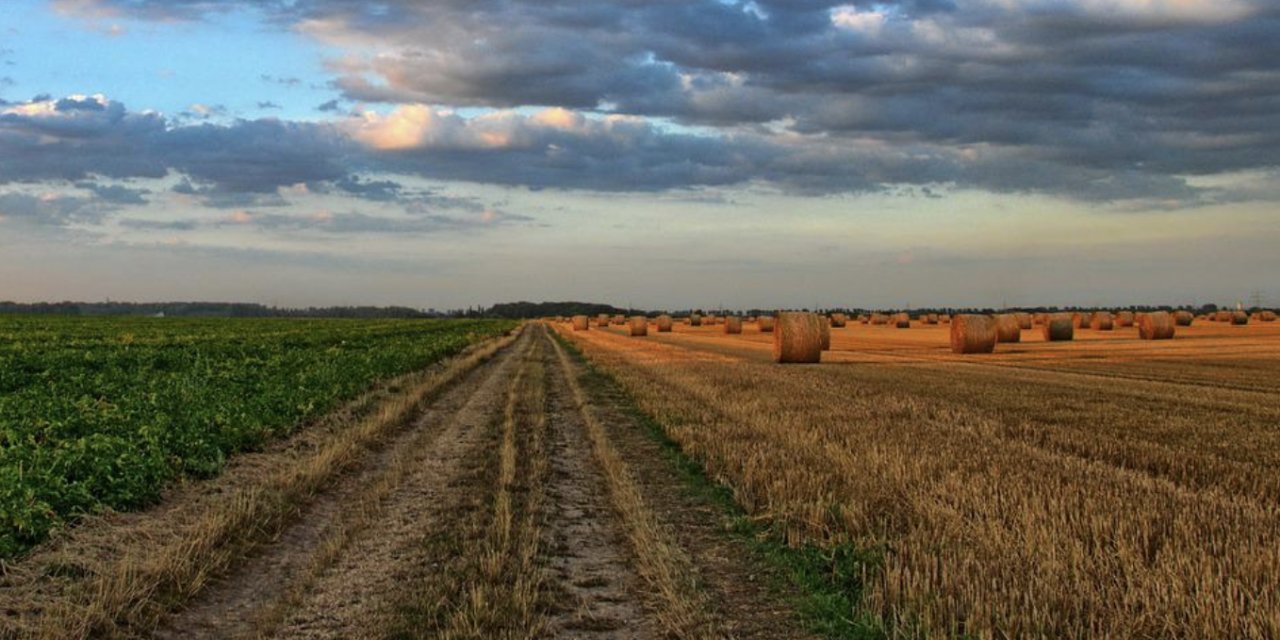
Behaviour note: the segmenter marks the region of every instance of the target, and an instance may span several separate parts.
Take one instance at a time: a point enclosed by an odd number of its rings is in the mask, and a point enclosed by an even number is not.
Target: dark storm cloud
[[[1183,177],[1280,167],[1280,7],[1262,0],[1172,1],[1031,0],[1024,2],[925,0],[838,3],[812,0],[602,2],[465,0],[356,2],[352,0],[281,0],[249,4],[279,25],[350,47],[352,54],[331,63],[336,87],[351,101],[491,107],[552,106],[640,115],[646,122],[567,130],[524,124],[510,145],[456,144],[451,130],[436,128],[420,143],[357,150],[343,144],[345,122],[328,125],[259,121],[189,127],[160,122],[161,132],[121,135],[123,173],[170,168],[226,193],[264,193],[295,182],[337,182],[356,170],[390,170],[429,177],[544,188],[644,191],[761,182],[800,193],[859,192],[899,185],[940,183],[991,190],[1047,193],[1093,201],[1148,199],[1196,204],[1224,195],[1189,186]],[[117,104],[60,101],[55,148],[33,150],[35,164],[0,162],[0,182],[57,170],[39,156],[84,151],[88,159],[68,158],[62,174],[82,176],[96,151],[84,137],[105,122],[142,128],[152,116],[114,112]],[[101,7],[146,18],[193,20],[235,4],[195,0],[97,0]],[[690,134],[653,124],[658,118],[710,132]],[[87,128],[77,146],[61,144],[76,126]],[[0,115],[0,145],[10,149],[5,117]],[[391,192],[370,190],[350,194],[393,199]],[[335,99],[316,108],[333,113],[341,104]],[[289,83],[295,79],[264,76],[263,81]]]

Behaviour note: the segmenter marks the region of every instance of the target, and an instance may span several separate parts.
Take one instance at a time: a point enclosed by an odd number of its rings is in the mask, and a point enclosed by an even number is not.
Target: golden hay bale
[[[1048,313],[1038,313],[1033,315],[1033,321],[1034,325],[1039,326],[1044,325],[1048,317]]]
[[[610,321],[610,317],[606,314],[599,314],[596,318],[596,325],[599,327],[605,327],[609,326]]]
[[[870,323],[870,317],[866,315],[858,315],[858,323],[865,325]]]
[[[1098,311],[1093,313],[1089,323],[1090,328],[1097,331],[1112,331],[1114,327],[1114,322],[1110,312],[1102,311]]]
[[[994,351],[998,338],[996,320],[990,316],[971,314],[959,314],[951,317],[950,328],[950,342],[953,353],[961,354],[990,353]]]
[[[1076,312],[1072,314],[1072,320],[1073,328],[1084,328],[1088,326],[1089,322],[1089,315],[1082,313]]]
[[[1130,311],[1120,311],[1115,314],[1114,323],[1113,321],[1114,326],[1119,328],[1132,327],[1134,324],[1134,314]]]
[[[714,326],[720,323],[720,318],[711,314],[709,314],[703,317],[703,324],[706,326]]]
[[[625,325],[627,322],[627,318],[623,315],[619,314],[613,316],[611,320],[611,324],[616,325]]]
[[[590,323],[587,315],[576,315],[572,317],[572,326],[574,331],[584,331],[589,330]]]
[[[1263,322],[1274,322],[1277,320],[1277,316],[1276,312],[1269,310],[1264,310],[1259,313],[1259,320]]]
[[[949,315],[939,315],[939,321],[943,324],[950,324],[953,318]]]
[[[1061,313],[1049,316],[1046,320],[1042,330],[1045,341],[1068,341],[1073,340],[1074,334],[1074,329],[1072,318],[1069,314]]]
[[[1033,319],[1031,313],[1019,312],[1014,314],[1017,319],[1020,329],[1025,330],[1029,330],[1033,328]]]
[[[702,317],[698,314],[692,314],[689,318],[690,326],[697,327],[702,326]]]
[[[659,333],[670,332],[672,331],[673,321],[670,315],[663,314],[658,316],[656,320],[656,328]]]
[[[910,327],[910,315],[904,312],[896,315],[894,319],[894,323],[896,327],[901,329]]]
[[[761,333],[770,333],[774,331],[775,325],[775,318],[771,316],[760,316],[756,322]]]
[[[1175,334],[1175,321],[1172,315],[1166,312],[1161,312],[1146,313],[1142,314],[1138,322],[1139,338],[1146,340],[1155,340],[1172,339]]]
[[[829,320],[831,328],[845,328],[847,321],[847,316],[842,313],[832,313]]]
[[[779,363],[817,363],[821,360],[823,328],[830,328],[817,314],[805,312],[779,312],[776,318],[773,353],[775,361]]]
[[[1015,314],[999,314],[994,317],[997,339],[997,343],[1018,343],[1021,339],[1021,328]]]
[[[821,342],[821,348],[825,351],[831,349],[831,334],[829,322],[825,322],[819,315]]]
[[[1247,325],[1250,317],[1243,311],[1236,311],[1230,315],[1232,316],[1230,320],[1232,325]]]
[[[630,337],[638,337],[647,336],[648,320],[646,316],[632,316],[628,321]]]
[[[1190,311],[1180,310],[1173,313],[1176,326],[1191,326],[1194,320],[1194,316]]]
[[[887,325],[889,320],[889,316],[882,314],[872,314],[870,318],[870,325]]]
[[[724,334],[742,334],[742,321],[740,317],[736,316],[726,316],[724,319]]]
[[[925,322],[926,324],[935,325],[939,323],[939,315],[935,313],[931,313],[926,315]]]

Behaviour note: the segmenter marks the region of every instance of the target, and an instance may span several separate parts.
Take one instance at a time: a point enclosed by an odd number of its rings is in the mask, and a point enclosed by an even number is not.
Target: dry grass
[[[834,331],[833,350],[819,367],[788,368],[770,365],[768,335],[725,336],[689,327],[653,342],[626,341],[611,335],[569,335],[593,360],[611,372],[681,445],[730,486],[740,504],[795,543],[852,543],[884,549],[883,566],[868,576],[864,605],[902,637],[1280,637],[1280,508],[1280,327],[1216,325],[1180,329],[1174,341],[1142,342],[1132,327],[1080,332],[1072,342],[1045,343],[1039,335],[978,361],[949,353],[945,327],[895,333],[859,326]]]
[[[582,416],[595,459],[604,475],[612,502],[634,551],[636,569],[657,594],[660,601],[657,618],[670,637],[703,639],[717,636],[705,594],[698,587],[692,562],[675,541],[672,533],[663,527],[643,496],[628,466],[612,443],[576,375],[576,369],[561,346],[553,343],[559,361],[566,371],[571,392]]]

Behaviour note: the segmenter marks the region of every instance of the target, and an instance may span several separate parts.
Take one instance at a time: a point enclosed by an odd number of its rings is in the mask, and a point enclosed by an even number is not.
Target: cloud
[[[148,202],[144,196],[152,192],[146,189],[134,189],[118,185],[106,185],[90,182],[77,182],[75,186],[93,193],[99,201],[114,205],[142,205]]]
[[[340,107],[340,100],[334,99],[321,104],[316,107],[316,111],[327,112],[339,111]]]
[[[36,195],[19,192],[0,193],[0,224],[11,222],[38,227],[62,227],[74,224],[94,223],[102,219],[103,210],[87,199],[51,193],[45,193]]]
[[[258,109],[264,109],[262,110],[273,109],[282,109],[282,106],[274,102],[270,101],[260,101],[256,103]]]

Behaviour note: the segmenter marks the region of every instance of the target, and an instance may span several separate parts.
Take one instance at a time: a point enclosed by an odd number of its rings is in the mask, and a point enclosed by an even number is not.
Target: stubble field
[[[1074,342],[1043,343],[1037,332],[1024,331],[1024,343],[1001,345],[996,354],[960,356],[949,352],[946,326],[885,327],[853,324],[832,331],[832,346],[820,365],[778,366],[771,362],[772,337],[747,324],[741,335],[725,335],[722,327],[676,325],[674,332],[630,338],[617,328],[560,329],[605,369],[755,516],[792,544],[834,548],[848,544],[862,551],[862,612],[891,635],[933,637],[1203,637],[1272,638],[1280,635],[1280,328],[1272,323],[1239,327],[1198,322],[1171,341],[1141,341],[1133,328],[1104,332],[1078,330]]]

